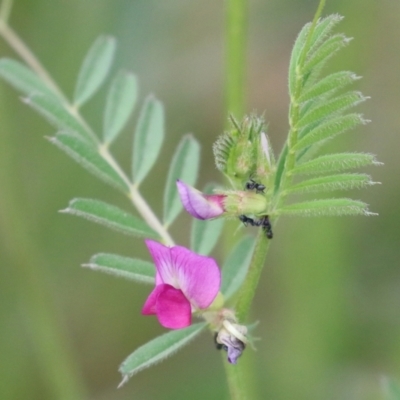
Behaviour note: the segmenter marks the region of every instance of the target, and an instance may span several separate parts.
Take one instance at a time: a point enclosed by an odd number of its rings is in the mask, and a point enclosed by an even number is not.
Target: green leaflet
[[[298,151],[304,148],[325,140],[330,139],[346,131],[354,128],[359,125],[367,122],[362,117],[360,114],[353,113],[343,116],[335,117],[328,120],[320,124],[305,135],[300,139],[294,147],[294,150]]]
[[[296,69],[298,65],[300,55],[304,47],[305,42],[307,38],[308,33],[312,23],[308,23],[303,27],[298,36],[295,42],[294,46],[292,50],[291,55],[289,66],[289,93],[291,97],[295,95],[296,81],[297,77],[297,73]]]
[[[355,80],[360,79],[357,75],[352,72],[348,71],[341,71],[328,75],[312,85],[307,87],[301,94],[299,98],[299,103],[303,103],[306,101],[322,96],[327,96],[341,89],[354,82]]]
[[[195,252],[204,255],[209,255],[215,246],[222,232],[224,221],[222,218],[213,220],[200,220],[193,218],[192,220],[191,243],[191,249]]]
[[[119,386],[120,387],[128,381],[130,377],[143,370],[167,358],[186,345],[193,339],[206,327],[206,322],[195,324],[183,329],[175,330],[170,331],[148,342],[134,351],[120,366],[119,370],[123,377],[122,381]]]
[[[171,163],[168,174],[164,194],[164,225],[169,226],[179,214],[183,207],[179,197],[178,191],[176,185],[176,180],[179,179],[191,186],[195,185],[197,179],[200,160],[200,146],[197,140],[190,134],[184,136],[181,140],[176,150]]]
[[[365,187],[373,184],[375,182],[372,182],[369,175],[363,174],[339,174],[335,175],[324,176],[303,181],[290,187],[287,192],[294,193],[317,192],[323,192],[339,190],[346,190]]]
[[[292,170],[293,174],[320,174],[333,172],[356,168],[369,165],[380,165],[375,156],[371,154],[363,153],[339,153],[335,154],[330,154],[321,156],[300,164],[296,165],[294,169]]]
[[[83,267],[85,267],[108,274],[128,279],[141,283],[154,284],[155,280],[155,266],[150,262],[113,254],[100,253],[92,256],[88,264],[84,264]]]
[[[234,248],[226,260],[222,268],[222,278],[221,291],[226,300],[232,297],[232,296],[239,288],[242,284],[246,276],[255,244],[255,238],[250,236],[245,236]]]
[[[377,215],[368,211],[368,207],[367,204],[360,201],[344,198],[338,198],[334,199],[326,199],[307,201],[288,205],[283,207],[276,211],[277,214],[295,215],[308,217],[311,216],[329,216],[352,215]]]
[[[302,68],[302,73],[306,75],[311,72],[310,71],[318,66],[319,69],[335,54],[342,48],[349,43],[349,39],[342,34],[335,34],[329,38],[324,42],[308,57],[303,69]]]
[[[109,92],[108,92],[104,118],[103,131],[104,142],[108,144],[113,141],[124,127],[136,104],[138,92],[137,84],[137,80],[134,74],[126,71],[120,71],[116,76],[112,82]]]
[[[89,130],[85,127],[68,111],[60,100],[52,96],[38,94],[34,94],[31,96],[24,99],[24,102],[40,114],[52,125],[56,128],[78,136],[84,140],[95,145],[97,139],[94,136]]]
[[[158,235],[142,220],[128,213],[113,205],[98,200],[79,198],[71,200],[67,208],[61,211],[61,212],[79,216],[118,231],[125,234],[145,238],[152,238],[159,239]]]
[[[301,116],[297,125],[300,129],[308,125],[324,119],[330,118],[335,115],[337,115],[350,108],[355,106],[361,102],[367,99],[359,92],[353,91],[355,92],[349,92],[340,96],[334,98],[328,101],[319,102],[315,102],[312,107],[309,107],[305,113]]]
[[[113,61],[116,47],[116,42],[114,38],[107,36],[100,36],[91,47],[85,57],[79,73],[74,95],[74,105],[79,106],[86,102],[99,88],[107,77]]]
[[[313,33],[309,51],[307,52],[312,55],[320,45],[324,42],[331,32],[334,27],[344,18],[338,14],[333,14],[319,20],[317,24]]]
[[[155,163],[161,149],[164,138],[164,111],[162,103],[152,96],[148,96],[142,108],[137,125],[134,138],[133,157],[132,168],[134,183],[138,185],[146,176]]]
[[[18,61],[6,58],[2,58],[0,61],[0,76],[16,89],[29,96],[36,94],[42,94],[53,97],[59,98],[58,94],[55,93],[35,72],[25,65]]]
[[[128,185],[108,163],[100,154],[97,148],[76,136],[66,133],[59,133],[54,137],[49,138],[50,142],[54,144],[64,151],[76,161],[89,171],[105,182],[115,187],[125,193],[129,193],[129,189]]]

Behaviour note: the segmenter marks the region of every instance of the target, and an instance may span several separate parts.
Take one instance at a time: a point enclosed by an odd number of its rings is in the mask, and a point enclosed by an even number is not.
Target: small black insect
[[[250,226],[261,227],[265,233],[268,239],[272,239],[273,237],[272,226],[270,222],[268,214],[262,217],[258,220],[254,220],[253,218],[248,217],[245,215],[240,215],[239,217],[240,221],[242,221],[245,226],[252,225]]]
[[[261,222],[260,225],[265,233],[268,239],[272,239],[273,237],[272,226],[270,222],[269,217],[268,215],[264,215],[259,221],[256,222]]]
[[[242,221],[245,226],[251,225],[252,226],[259,226],[254,224],[256,224],[256,223],[253,218],[248,217],[245,215],[240,215],[239,217],[240,221]]]
[[[246,183],[245,188],[248,190],[256,190],[256,193],[264,193],[265,187],[266,189],[265,185],[258,183],[252,179],[250,179],[250,181]]]

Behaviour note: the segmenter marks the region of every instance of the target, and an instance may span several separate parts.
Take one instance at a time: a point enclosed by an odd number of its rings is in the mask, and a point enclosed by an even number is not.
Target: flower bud
[[[194,217],[202,220],[214,218],[219,216],[225,212],[223,201],[225,197],[224,195],[207,195],[190,186],[179,180],[177,180],[177,186],[181,201],[186,211]]]
[[[218,138],[213,147],[216,165],[218,169],[228,177],[235,189],[242,189],[251,176],[265,185],[268,183],[271,171],[274,171],[274,159],[265,133],[266,129],[263,118],[252,115],[245,118],[239,123],[231,116],[231,129]]]
[[[250,191],[222,191],[219,193],[212,195],[205,194],[179,180],[177,182],[178,191],[183,205],[187,212],[196,218],[202,220],[215,218],[223,215],[236,217],[240,215],[247,214],[259,215],[266,212],[268,204],[266,199],[263,195]]]

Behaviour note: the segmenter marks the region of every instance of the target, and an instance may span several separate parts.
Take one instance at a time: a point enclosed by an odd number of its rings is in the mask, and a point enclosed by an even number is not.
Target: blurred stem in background
[[[239,120],[244,116],[246,106],[245,85],[245,76],[247,33],[248,7],[247,0],[226,0],[225,5],[226,9],[225,38],[225,111],[225,115],[233,114],[233,116]]]
[[[29,226],[29,219],[20,212],[24,209],[21,197],[16,194],[14,188],[15,177],[11,172],[17,170],[14,161],[20,159],[13,153],[12,142],[6,137],[2,137],[1,156],[2,164],[0,179],[3,196],[2,206],[0,210],[1,229],[7,226],[7,232],[1,232],[3,238],[5,238],[8,251],[8,258],[13,260],[13,264],[18,266],[12,276],[18,293],[18,297],[22,299],[24,308],[28,317],[28,323],[27,330],[31,335],[37,354],[37,361],[43,375],[43,381],[47,384],[51,397],[63,400],[78,400],[87,398],[85,389],[76,364],[73,359],[71,348],[56,309],[52,291],[48,284],[49,280],[45,261],[39,253]],[[15,44],[23,44],[7,25],[12,6],[12,0],[3,0],[0,10],[0,34],[11,47],[21,55],[21,48],[15,48]],[[17,38],[17,42],[8,40],[11,31],[11,37]]]

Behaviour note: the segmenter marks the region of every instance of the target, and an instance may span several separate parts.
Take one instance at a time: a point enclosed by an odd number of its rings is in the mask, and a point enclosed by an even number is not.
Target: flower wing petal
[[[224,209],[222,203],[225,196],[221,195],[205,195],[196,189],[190,186],[179,180],[177,180],[177,186],[181,201],[186,211],[194,217],[202,220],[214,218],[224,213]]]
[[[149,315],[156,314],[156,308],[157,300],[159,296],[163,289],[164,284],[159,284],[161,285],[156,286],[150,294],[147,299],[142,309],[141,313],[144,315]]]
[[[162,288],[157,299],[156,312],[158,319],[161,325],[167,328],[174,329],[180,329],[189,326],[191,323],[191,304],[182,292],[182,291],[166,284],[161,284]]]
[[[199,255],[181,246],[176,246],[171,249],[171,260],[176,270],[180,288],[186,297],[195,308],[205,309],[211,304],[219,292],[221,281],[221,274],[217,264],[213,258]]]

